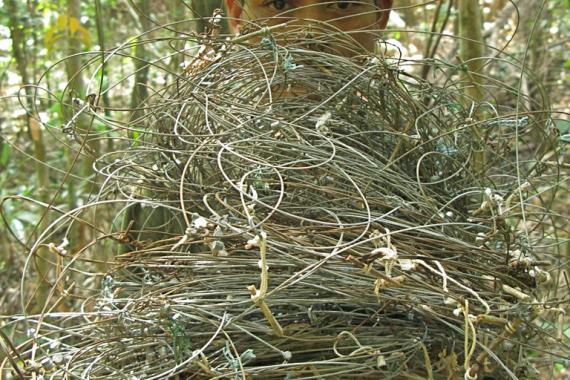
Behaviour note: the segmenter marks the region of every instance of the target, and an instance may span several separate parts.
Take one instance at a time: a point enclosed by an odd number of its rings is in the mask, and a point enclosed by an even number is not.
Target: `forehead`
[[[357,4],[375,4],[377,0],[285,0],[291,6],[299,7],[318,4],[332,4],[336,2],[341,1],[347,2],[349,1],[353,2]],[[272,1],[264,0],[242,0],[243,3],[250,3],[253,5],[263,5]]]

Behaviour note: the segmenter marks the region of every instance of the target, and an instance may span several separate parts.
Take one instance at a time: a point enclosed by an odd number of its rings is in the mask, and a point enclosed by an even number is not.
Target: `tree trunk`
[[[8,165],[9,155],[9,149],[10,149],[9,145],[4,143],[4,140],[2,132],[3,126],[3,121],[1,117],[0,120],[0,173],[1,173],[6,169]]]
[[[549,89],[543,84],[548,83],[549,66],[550,55],[547,47],[548,43],[548,27],[543,23],[550,18],[547,4],[540,0],[526,0],[519,5],[520,15],[520,26],[522,41],[528,45],[525,58],[525,72],[521,79],[521,100],[527,111],[536,111],[533,115],[533,141],[541,144],[540,150],[536,153],[536,157],[541,157],[552,152],[557,147],[557,137],[549,132],[550,114],[544,111],[550,111]]]
[[[544,8],[541,14],[536,13],[541,7],[541,0],[531,0],[524,3],[520,6],[521,15],[520,26],[521,32],[524,42],[528,43],[528,54],[526,59],[527,65],[534,77],[533,79],[527,78],[527,90],[526,94],[529,98],[527,102],[528,109],[534,111],[541,111],[548,106],[548,101],[545,93],[548,89],[543,88],[543,84],[548,82],[548,70],[550,58],[549,52],[545,47],[548,43],[548,28],[540,24],[541,21],[550,19],[548,13],[548,7]]]
[[[212,16],[216,8],[224,9],[221,1],[209,0],[192,0],[192,12],[194,18],[199,18],[196,22],[196,27],[195,31],[198,33],[203,33],[207,31],[208,27],[208,18]],[[227,33],[228,30],[226,21],[222,27],[222,33]]]
[[[464,64],[462,80],[465,90],[466,99],[465,104],[466,110],[470,107],[472,102],[479,103],[483,100],[485,95],[483,90],[484,78],[482,71],[484,61],[482,58],[485,53],[485,47],[482,34],[482,14],[479,2],[478,0],[458,0],[459,19],[458,23],[460,42],[460,58]],[[483,175],[486,171],[486,162],[485,151],[483,147],[485,141],[475,125],[472,129],[473,135],[478,138],[475,144],[470,165],[474,171]],[[484,117],[481,113],[481,109],[476,108],[475,115],[480,117]]]
[[[32,141],[34,156],[37,160],[36,166],[38,191],[42,200],[45,200],[45,196],[49,182],[49,176],[48,167],[44,164],[46,156],[46,150],[43,138],[41,126],[37,123],[32,123],[31,113],[34,107],[33,96],[30,79],[28,71],[28,59],[24,47],[26,43],[23,28],[19,21],[20,14],[16,0],[8,0],[6,4],[9,16],[10,29],[12,42],[12,48],[17,67],[18,72],[21,78],[26,98],[27,113],[26,114],[26,125],[28,134]]]
[[[83,78],[81,54],[83,49],[78,34],[72,30],[71,25],[67,25],[67,52],[68,56],[65,60],[65,67],[68,80],[69,100],[70,106],[64,111],[67,120],[74,118],[75,122],[72,126],[78,143],[82,144],[82,152],[75,163],[79,165],[79,174],[85,180],[81,183],[79,191],[75,188],[76,184],[73,179],[68,179],[68,204],[70,209],[74,209],[77,205],[76,192],[77,190],[83,197],[93,192],[94,174],[92,167],[96,157],[99,153],[99,141],[95,140],[92,131],[94,118],[81,110],[85,108],[85,103],[80,103],[79,107],[74,108],[73,99],[77,98],[87,103],[86,85]],[[86,224],[80,223],[69,232],[70,251],[75,251],[85,247],[91,237],[92,232]],[[81,17],[81,0],[67,0],[67,19],[80,21]],[[77,152],[68,151],[68,170],[73,171]],[[82,218],[96,218],[89,210],[83,213]],[[75,112],[83,112],[76,116]]]
[[[134,63],[135,67],[135,81],[131,95],[131,107],[133,110],[132,118],[135,122],[135,127],[137,126],[136,121],[144,115],[144,102],[148,96],[148,89],[147,87],[149,71],[148,56],[145,41],[148,36],[145,35],[137,45],[135,49],[135,59]],[[148,16],[150,12],[149,0],[141,0],[139,10],[142,12],[137,16],[142,27],[142,33],[147,32],[151,27]]]
[[[26,99],[25,103],[27,107],[26,118],[26,122],[28,134],[32,142],[33,150],[33,154],[36,159],[36,181],[39,199],[45,202],[48,198],[49,176],[48,166],[45,164],[46,158],[46,150],[41,127],[37,120],[31,117],[31,113],[34,109],[33,94],[30,84],[28,69],[29,63],[25,48],[26,44],[23,26],[19,23],[19,16],[20,14],[16,0],[7,0],[6,4],[9,16],[9,25],[12,42],[12,48],[17,67],[18,72],[25,87],[24,92]],[[49,291],[49,284],[43,280],[48,274],[50,267],[48,259],[49,252],[44,247],[36,252],[38,277],[37,286],[35,290],[35,301],[33,312],[37,312],[41,310],[42,303],[46,298]],[[41,230],[49,224],[49,220],[45,214],[39,229]]]
[[[172,20],[176,22],[181,21],[186,19],[187,15],[187,8],[178,6],[179,2],[178,0],[170,0],[171,6],[171,13],[170,13]],[[184,54],[173,54],[170,61],[169,65],[170,69],[173,73],[179,73],[182,68]],[[173,44],[174,49],[178,52],[183,50],[186,42],[184,39],[180,39],[180,33],[175,33],[174,38],[176,39]],[[194,26],[195,24],[190,25],[188,22],[177,24],[176,30],[184,33],[188,33],[188,29],[189,25]],[[167,72],[167,81],[171,74]]]
[[[103,14],[104,12],[101,6],[101,0],[95,0],[96,14],[96,23],[97,37],[99,46],[102,53],[102,62],[105,58],[106,44],[104,34],[105,26],[103,22]],[[102,98],[103,105],[106,118],[107,117],[111,117],[110,108],[110,101],[108,93],[104,87],[103,89],[103,81],[107,72],[106,70],[107,66],[103,61],[102,74],[101,78],[100,90],[103,91]],[[112,141],[112,138],[107,140]]]
[[[418,22],[416,14],[417,4],[416,6],[412,0],[400,0],[397,4],[396,8],[397,12],[401,14],[403,19],[405,22],[407,27],[411,27],[416,26]]]
[[[32,65],[32,69],[31,80],[35,83],[38,77],[38,66],[36,63],[38,59],[38,55],[37,55],[39,47],[39,41],[37,28],[31,27],[32,46],[31,53],[31,60],[34,64]],[[38,18],[37,11],[38,4],[38,0],[27,0],[27,7],[32,23],[36,22]]]
[[[67,52],[69,56],[65,61],[66,65],[65,64],[70,89],[75,92],[73,96],[85,98],[84,89],[85,88],[83,78],[81,71],[81,58],[79,55],[82,51],[81,46],[78,41],[77,36],[73,34],[70,27],[66,28],[68,33],[67,40]],[[81,16],[80,5],[80,0],[67,0],[67,15],[69,19],[73,18],[80,20]]]
[[[68,56],[65,61],[65,66],[70,94],[68,101],[72,104],[75,97],[85,101],[87,95],[84,81],[82,73],[82,66],[81,57],[82,47],[77,34],[73,33],[68,25],[67,30],[67,52]],[[99,153],[99,144],[97,140],[92,139],[91,133],[92,123],[92,118],[85,115],[79,115],[75,121],[75,128],[76,136],[80,137],[80,143],[85,142],[84,152],[87,154],[80,161],[80,175],[86,178],[93,174],[92,167],[94,161],[94,157]],[[74,19],[81,20],[80,0],[67,0],[67,15],[69,20]],[[67,119],[73,118],[73,111],[70,107],[67,111]]]
[[[482,35],[482,13],[478,0],[459,0],[459,26],[460,48],[460,56],[466,67],[466,72],[463,78],[466,88],[465,93],[477,102],[483,100],[484,96],[483,87],[484,80],[481,71],[484,63],[481,58],[485,53],[485,47]]]

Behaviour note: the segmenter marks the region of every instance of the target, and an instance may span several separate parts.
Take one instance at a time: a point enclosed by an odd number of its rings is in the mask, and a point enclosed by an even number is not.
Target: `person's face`
[[[373,51],[377,32],[386,26],[388,19],[392,0],[225,0],[230,19],[230,25],[233,31],[237,33],[241,27],[249,21],[259,21],[269,25],[276,25],[292,20],[296,20],[294,25],[307,24],[317,21],[329,23],[335,29],[348,33],[368,51]]]

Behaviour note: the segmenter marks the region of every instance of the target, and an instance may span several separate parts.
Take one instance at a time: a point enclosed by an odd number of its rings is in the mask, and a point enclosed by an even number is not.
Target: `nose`
[[[310,4],[312,5],[302,6],[293,10],[287,15],[292,18],[294,22],[286,29],[300,33],[298,36],[303,41],[302,45],[306,48],[312,50],[327,50],[329,43],[326,38],[328,27],[321,23],[330,21],[330,17],[327,17],[326,8],[319,4]]]
[[[357,54],[353,41],[338,33],[342,27],[337,24],[336,15],[330,11],[329,2],[319,2],[297,7],[283,13],[282,17],[286,18],[290,23],[286,26],[284,31],[290,32],[286,39],[295,44],[300,44],[303,48],[336,54],[350,56]]]

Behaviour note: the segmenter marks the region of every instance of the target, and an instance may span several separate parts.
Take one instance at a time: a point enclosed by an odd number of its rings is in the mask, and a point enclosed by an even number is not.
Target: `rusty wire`
[[[27,323],[29,339],[18,348],[18,355],[28,358],[26,371],[54,379],[162,379],[180,375],[187,379],[454,378],[496,373],[501,378],[523,378],[531,370],[527,355],[546,341],[553,342],[557,326],[538,322],[547,314],[558,315],[566,299],[558,294],[559,273],[555,261],[557,216],[540,200],[561,181],[559,173],[547,166],[545,156],[551,151],[548,110],[531,112],[515,106],[475,102],[464,95],[459,66],[447,68],[445,86],[429,83],[405,71],[407,65],[430,64],[369,56],[348,58],[335,54],[331,46],[350,45],[346,36],[312,29],[309,44],[306,31],[288,31],[288,45],[282,45],[279,30],[253,31],[258,40],[187,37],[203,49],[186,68],[144,102],[142,117],[128,121],[107,117],[89,104],[78,111],[93,116],[113,131],[95,138],[120,138],[124,145],[100,157],[94,164],[103,186],[90,203],[59,218],[36,242],[32,251],[51,242],[51,236],[81,219],[83,214],[111,204],[116,208],[114,224],[91,218],[95,239],[80,251],[68,255],[64,247],[50,246],[63,260],[44,313],[12,318],[12,323]],[[101,271],[88,266],[102,249],[116,253]],[[73,311],[57,311],[54,301],[74,295]],[[511,91],[507,84],[490,82],[488,92]],[[561,344],[552,354],[568,355],[569,347]],[[127,47],[114,50],[110,56],[126,54]]]

